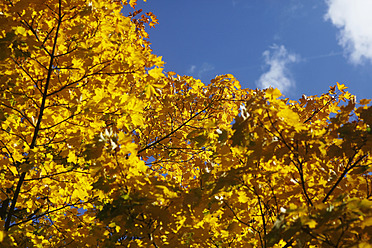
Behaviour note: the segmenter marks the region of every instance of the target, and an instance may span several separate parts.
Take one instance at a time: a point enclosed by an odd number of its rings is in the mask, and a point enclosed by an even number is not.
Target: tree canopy
[[[195,78],[164,71],[162,57],[153,55],[145,28],[157,25],[156,15],[136,10],[136,1],[94,0],[1,0],[0,5],[0,95],[0,245],[4,247],[372,247],[372,108],[368,99],[357,101],[344,84],[337,83],[321,96],[303,96],[297,101],[286,99],[278,89],[242,89],[239,82],[231,75],[219,75],[207,85]]]

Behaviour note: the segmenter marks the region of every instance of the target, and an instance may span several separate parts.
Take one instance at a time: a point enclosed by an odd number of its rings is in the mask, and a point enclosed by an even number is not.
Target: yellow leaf
[[[337,87],[340,91],[344,92],[344,88],[345,89],[349,88],[347,87],[343,84],[339,84],[337,81]]]
[[[177,197],[177,193],[174,192],[169,190],[166,186],[160,185],[158,185],[157,188],[162,189],[164,193],[164,195],[166,198],[170,198]]]
[[[73,193],[72,196],[72,198],[76,198],[81,200],[85,198],[86,194],[86,192],[81,188],[83,187],[78,187],[80,188],[76,188]]]
[[[245,203],[248,202],[249,198],[247,197],[245,192],[241,192],[241,191],[237,194],[239,194],[238,198],[239,202]]]
[[[21,26],[17,26],[15,29],[15,34],[18,34],[16,35],[20,34],[24,36],[26,35],[26,29],[25,28]]]
[[[221,236],[222,238],[226,238],[229,237],[230,233],[229,232],[225,230],[221,230]]]
[[[68,163],[76,163],[77,159],[77,157],[75,153],[75,151],[71,150],[70,150],[67,160]]]
[[[298,114],[293,111],[286,105],[284,105],[282,109],[281,108],[277,115],[283,118],[284,118],[285,122],[291,126],[295,127],[296,130],[301,130],[302,128],[302,122],[301,122],[299,117]]]
[[[296,210],[298,208],[297,205],[296,205],[292,203],[289,204],[289,209],[292,210]]]
[[[2,242],[4,238],[6,235],[7,234],[3,231],[0,231],[0,242]]]
[[[9,168],[13,174],[13,175],[17,175],[18,173],[18,172],[15,166],[9,166]]]
[[[303,224],[306,225],[308,225],[310,229],[311,228],[315,228],[317,224],[318,223],[314,220],[311,219],[307,221]]]
[[[152,69],[149,71],[148,72],[150,76],[156,79],[157,79],[164,76],[163,72],[162,74],[163,68],[155,68],[153,69]]]
[[[136,6],[137,2],[137,0],[130,0],[129,3],[129,5],[133,8]]]
[[[138,114],[132,114],[131,117],[132,121],[135,126],[142,126],[143,124],[143,119],[142,115]]]
[[[363,221],[362,225],[363,229],[365,226],[372,226],[372,217],[368,217]]]
[[[99,102],[104,98],[105,94],[104,89],[100,88],[96,88],[98,89],[95,89],[95,96],[92,98],[95,103],[98,103]]]
[[[92,128],[97,129],[101,128],[105,126],[105,122],[102,120],[98,120],[96,121],[90,122],[89,124]]]
[[[121,144],[132,142],[132,141],[131,137],[123,132],[120,132],[116,135],[118,135],[118,139]]]
[[[275,88],[271,88],[271,87],[267,89],[265,93],[265,97],[272,99],[276,99],[282,95],[279,89]]]
[[[362,242],[360,243],[355,247],[360,248],[372,248],[372,245],[366,242]]]
[[[145,172],[148,168],[143,161],[139,161],[139,163],[137,165],[138,170],[142,172]]]
[[[147,85],[146,88],[145,92],[146,96],[146,98],[149,98],[153,95],[157,95],[157,94],[153,86],[151,85]]]

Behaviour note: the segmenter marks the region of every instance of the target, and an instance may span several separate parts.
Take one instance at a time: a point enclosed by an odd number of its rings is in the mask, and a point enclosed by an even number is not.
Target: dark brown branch
[[[27,121],[35,128],[35,126],[29,118],[21,111],[11,106],[9,106],[3,103],[0,104],[15,111],[19,113],[21,116],[22,117]]]
[[[90,173],[78,171],[74,171],[74,169],[70,169],[72,170],[69,170],[53,174],[51,174],[49,175],[36,178],[27,179],[23,180],[26,182],[28,181],[41,180],[47,178],[53,178],[55,176],[71,172],[78,173],[86,174],[89,175]]]
[[[11,58],[16,65],[20,68],[21,68],[21,69],[25,74],[26,72],[26,75],[30,78],[33,83],[37,84],[37,83],[27,70],[19,63],[13,58]]]
[[[331,99],[319,109],[316,109],[310,117],[306,119],[303,123],[306,123],[312,119],[315,115],[321,111],[335,99],[334,97],[331,97]]]
[[[11,227],[23,224],[36,219],[40,218],[44,216],[63,209],[69,207],[76,207],[78,205],[83,205],[91,202],[95,200],[95,199],[90,200],[92,201],[84,202],[79,202],[72,204],[67,204],[59,208],[53,210],[47,211],[39,215],[34,216],[25,220],[15,223],[10,226]]]
[[[310,206],[313,206],[313,204],[310,198],[307,193],[304,176],[303,175],[303,164],[300,160],[297,153],[296,154],[295,149],[293,145],[289,145],[285,140],[281,132],[280,133],[273,122],[269,113],[267,109],[266,112],[267,112],[271,125],[279,135],[281,140],[284,144],[295,157],[297,161],[298,165],[291,157],[290,159],[293,164],[294,164],[300,175],[301,182],[301,186],[304,194],[307,201]]]
[[[254,187],[254,191],[258,199],[259,206],[262,220],[263,223],[264,235],[266,238],[267,232],[266,227],[266,223],[265,214],[264,214],[261,202],[261,198],[258,193],[257,193],[255,188]],[[266,239],[264,239],[264,247],[266,247]]]
[[[349,171],[357,166],[357,164],[367,156],[367,154],[365,154],[365,155],[359,158],[353,165],[349,166],[348,165],[338,179],[336,183],[335,183],[327,194],[322,201],[324,203],[326,202],[332,193],[336,188]],[[351,157],[350,162],[352,159]]]
[[[10,151],[4,142],[0,140],[0,141],[3,145],[7,152],[9,156],[13,162],[13,164],[16,163],[16,162],[12,155]],[[8,165],[6,165],[8,170],[10,171],[13,176],[15,176],[11,169],[10,169]]]
[[[59,125],[64,122],[68,122],[66,121],[72,118],[78,114],[74,114],[72,115],[67,118],[63,120],[48,127],[38,129],[41,130],[47,130]],[[77,113],[79,114],[82,112]]]
[[[26,138],[23,136],[16,133],[11,132],[8,130],[2,129],[4,128],[0,128],[0,130],[5,132],[9,134],[9,135],[13,135],[17,137],[23,141],[23,142],[28,143]]]
[[[252,225],[251,227],[250,223],[252,223],[252,221],[249,223],[245,222],[240,219],[232,208],[228,205],[226,201],[223,201],[223,202],[230,210],[233,214],[236,219],[237,220],[242,224],[248,226],[246,227],[250,227],[252,228],[256,231],[258,231],[254,229]]]
[[[202,113],[210,107],[210,103],[208,106],[203,109],[192,116],[182,124],[178,127],[163,137],[157,140],[143,148],[138,151],[138,155],[139,154],[144,151],[148,149],[149,149],[155,145],[168,138],[173,134],[179,130],[189,122],[196,117]]]
[[[45,85],[42,101],[40,108],[40,111],[37,122],[34,132],[30,147],[30,150],[34,148],[40,127],[42,119],[46,101],[48,88],[50,83],[53,69],[54,55],[56,50],[57,42],[58,35],[62,21],[62,11],[61,0],[59,0],[59,5],[58,22],[52,51],[50,55],[50,59],[48,73]],[[7,232],[10,228],[10,224],[14,211],[21,187],[25,179],[26,172],[22,172],[19,179],[12,201],[5,223],[4,227]]]

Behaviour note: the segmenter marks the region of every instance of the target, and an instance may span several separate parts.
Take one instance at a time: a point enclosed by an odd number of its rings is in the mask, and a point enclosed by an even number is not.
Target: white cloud
[[[191,65],[189,69],[187,70],[188,74],[193,74],[194,73],[196,69],[196,65]]]
[[[268,71],[261,75],[259,79],[256,83],[258,87],[263,88],[272,87],[277,88],[283,93],[287,92],[291,87],[295,86],[295,82],[292,78],[287,66],[291,63],[299,62],[300,59],[299,56],[293,53],[289,53],[283,45],[279,46],[275,45],[271,47],[271,50],[266,50],[263,54],[265,60],[265,64],[269,67]]]
[[[328,7],[328,11],[325,17],[326,20],[330,20],[334,26],[340,29],[338,40],[340,45],[344,48],[345,52],[353,64],[360,64],[367,60],[372,61],[372,16],[371,12],[372,8],[372,0],[326,0]]]
[[[214,70],[215,68],[214,66],[210,64],[205,62],[205,64],[204,62],[199,70],[197,75],[199,76],[197,77],[201,77],[204,73]]]
[[[198,67],[195,65],[191,65],[187,71],[188,74],[191,74],[197,76],[199,78],[200,78],[206,73],[210,71],[212,71],[216,68],[213,65],[206,62],[205,62],[199,67]]]

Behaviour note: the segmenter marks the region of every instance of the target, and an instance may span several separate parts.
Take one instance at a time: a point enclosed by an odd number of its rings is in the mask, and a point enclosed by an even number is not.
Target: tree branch
[[[163,137],[157,140],[143,148],[139,150],[137,154],[139,154],[144,151],[154,146],[164,140],[168,138],[173,134],[179,130],[189,122],[196,117],[209,108],[210,108],[211,103],[209,105],[189,118],[188,120],[172,131]]]
[[[40,112],[38,118],[35,128],[32,140],[30,145],[30,149],[33,149],[35,146],[43,115],[43,112],[45,108],[46,99],[48,94],[47,93],[50,82],[53,69],[54,55],[56,50],[57,42],[58,35],[62,21],[62,6],[61,0],[59,0],[58,21],[56,32],[54,39],[53,49],[50,55],[50,59],[48,73],[45,85],[42,101],[40,108]],[[22,172],[19,179],[12,201],[11,205],[8,212],[4,227],[7,232],[10,227],[11,220],[14,213],[14,211],[21,187],[25,179],[26,172]]]
[[[356,167],[359,162],[367,156],[367,154],[365,154],[365,155],[359,158],[354,164],[349,167],[345,168],[345,169],[338,179],[336,183],[335,183],[327,194],[322,201],[324,203],[326,202],[332,193],[336,188],[349,171],[355,167]],[[352,159],[353,158],[349,159],[352,160]]]

